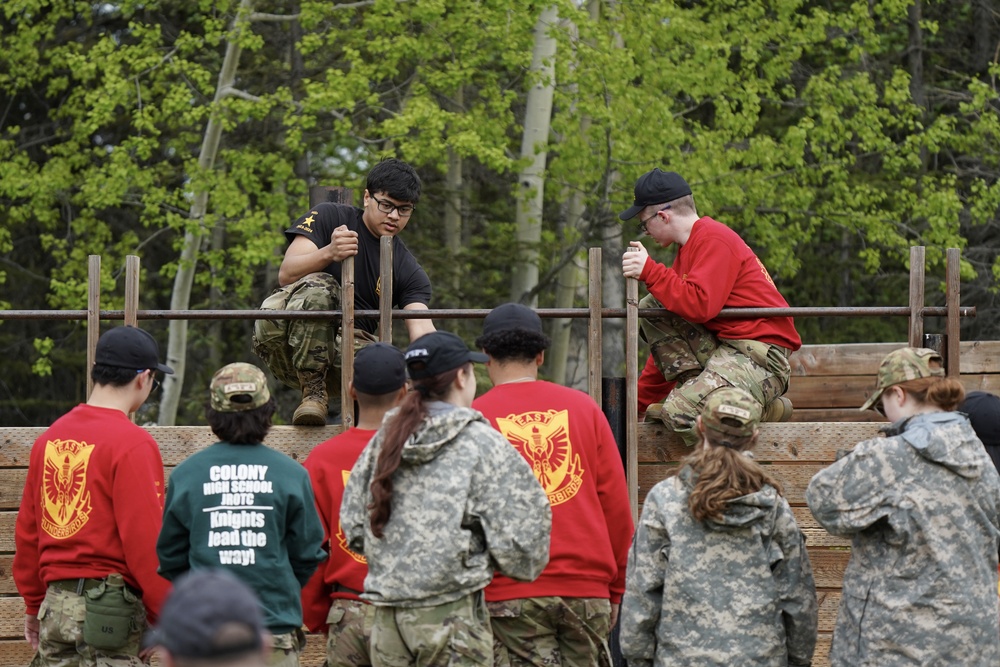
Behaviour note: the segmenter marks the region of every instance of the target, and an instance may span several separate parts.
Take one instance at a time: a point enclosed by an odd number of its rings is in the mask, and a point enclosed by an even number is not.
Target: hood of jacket
[[[747,528],[758,522],[769,518],[775,511],[779,496],[776,489],[766,484],[761,490],[729,500],[722,516],[718,519],[709,519],[705,523],[709,529],[723,531]],[[679,474],[683,484],[691,491],[698,477],[689,466],[685,466]]]
[[[433,460],[445,445],[452,441],[469,423],[479,421],[485,422],[485,418],[478,411],[441,402],[433,402],[428,405],[429,415],[404,445],[401,456],[403,461],[413,464],[422,464]]]
[[[982,476],[986,462],[992,464],[986,456],[984,447],[976,435],[967,417],[963,414],[956,412],[933,412],[915,415],[897,422],[884,429],[886,435],[899,437],[917,452],[923,458],[946,467],[962,477],[975,479]]]

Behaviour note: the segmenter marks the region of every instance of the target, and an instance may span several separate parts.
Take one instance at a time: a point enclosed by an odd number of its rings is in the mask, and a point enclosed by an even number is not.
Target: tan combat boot
[[[761,419],[762,422],[787,422],[791,417],[793,410],[792,402],[784,396],[780,396],[763,408]]]
[[[328,396],[325,375],[322,371],[298,371],[298,376],[302,392],[302,401],[293,414],[293,424],[303,426],[322,426],[326,424],[328,408]]]

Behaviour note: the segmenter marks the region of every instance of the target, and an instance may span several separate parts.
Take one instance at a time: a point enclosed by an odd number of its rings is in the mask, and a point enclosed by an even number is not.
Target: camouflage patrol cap
[[[879,369],[876,390],[861,407],[862,411],[869,409],[877,403],[886,389],[892,386],[908,381],[928,377],[943,377],[945,373],[942,357],[932,349],[924,348],[903,347],[889,353],[882,361]]]
[[[265,375],[257,366],[248,363],[239,362],[226,365],[217,371],[213,376],[210,387],[210,406],[218,412],[227,413],[248,411],[262,406],[268,402],[270,395]]]
[[[707,395],[701,414],[703,427],[724,437],[721,441],[717,436],[711,439],[719,444],[733,444],[725,438],[745,439],[754,435],[761,417],[761,406],[748,392],[736,387],[722,387]]]

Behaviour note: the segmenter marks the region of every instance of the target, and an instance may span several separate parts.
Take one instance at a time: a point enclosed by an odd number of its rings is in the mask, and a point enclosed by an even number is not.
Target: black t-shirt
[[[358,253],[355,257],[355,309],[360,310],[378,310],[380,293],[380,239],[371,233],[362,220],[363,209],[337,203],[322,203],[312,208],[284,233],[290,244],[296,235],[304,236],[314,242],[319,248],[329,245],[333,230],[342,225],[358,233],[359,245]],[[399,237],[393,237],[393,270],[392,307],[398,309],[414,303],[429,305],[431,297],[431,286],[428,276]],[[359,318],[356,322],[358,327],[373,334],[377,329],[378,319]],[[333,262],[323,269],[340,281],[341,267],[339,262]]]

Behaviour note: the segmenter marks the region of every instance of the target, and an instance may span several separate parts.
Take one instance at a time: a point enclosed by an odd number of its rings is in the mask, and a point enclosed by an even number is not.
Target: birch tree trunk
[[[525,119],[520,158],[529,162],[520,173],[516,217],[516,257],[511,284],[511,300],[533,306],[537,305],[537,296],[532,293],[538,282],[539,270],[538,265],[544,195],[544,171],[546,163],[555,81],[554,61],[557,41],[549,32],[558,19],[558,8],[553,5],[542,10],[535,27],[531,73],[534,84],[527,93]]]
[[[240,33],[248,27],[253,0],[242,0],[233,22],[232,34],[229,39],[219,76],[211,114],[205,130],[198,165],[201,172],[210,171],[214,166],[222,131],[222,124],[217,114],[219,102],[228,95],[234,83],[241,50],[239,39]],[[190,303],[190,298],[200,249],[205,233],[203,222],[207,209],[209,192],[202,186],[196,192],[189,211],[189,219],[197,222],[197,226],[191,225],[185,235],[171,298],[170,310],[188,310]],[[187,337],[187,320],[170,320],[166,364],[174,369],[174,374],[164,376],[158,419],[159,425],[174,425],[185,376]]]
[[[461,292],[461,272],[457,260],[462,248],[462,204],[463,182],[463,158],[450,146],[448,152],[448,167],[446,177],[446,195],[444,217],[444,226],[446,245],[451,261],[451,269],[449,278],[453,300],[444,306],[459,307],[459,296]],[[464,106],[464,96],[463,89],[460,85],[455,97],[455,107],[461,110]]]

